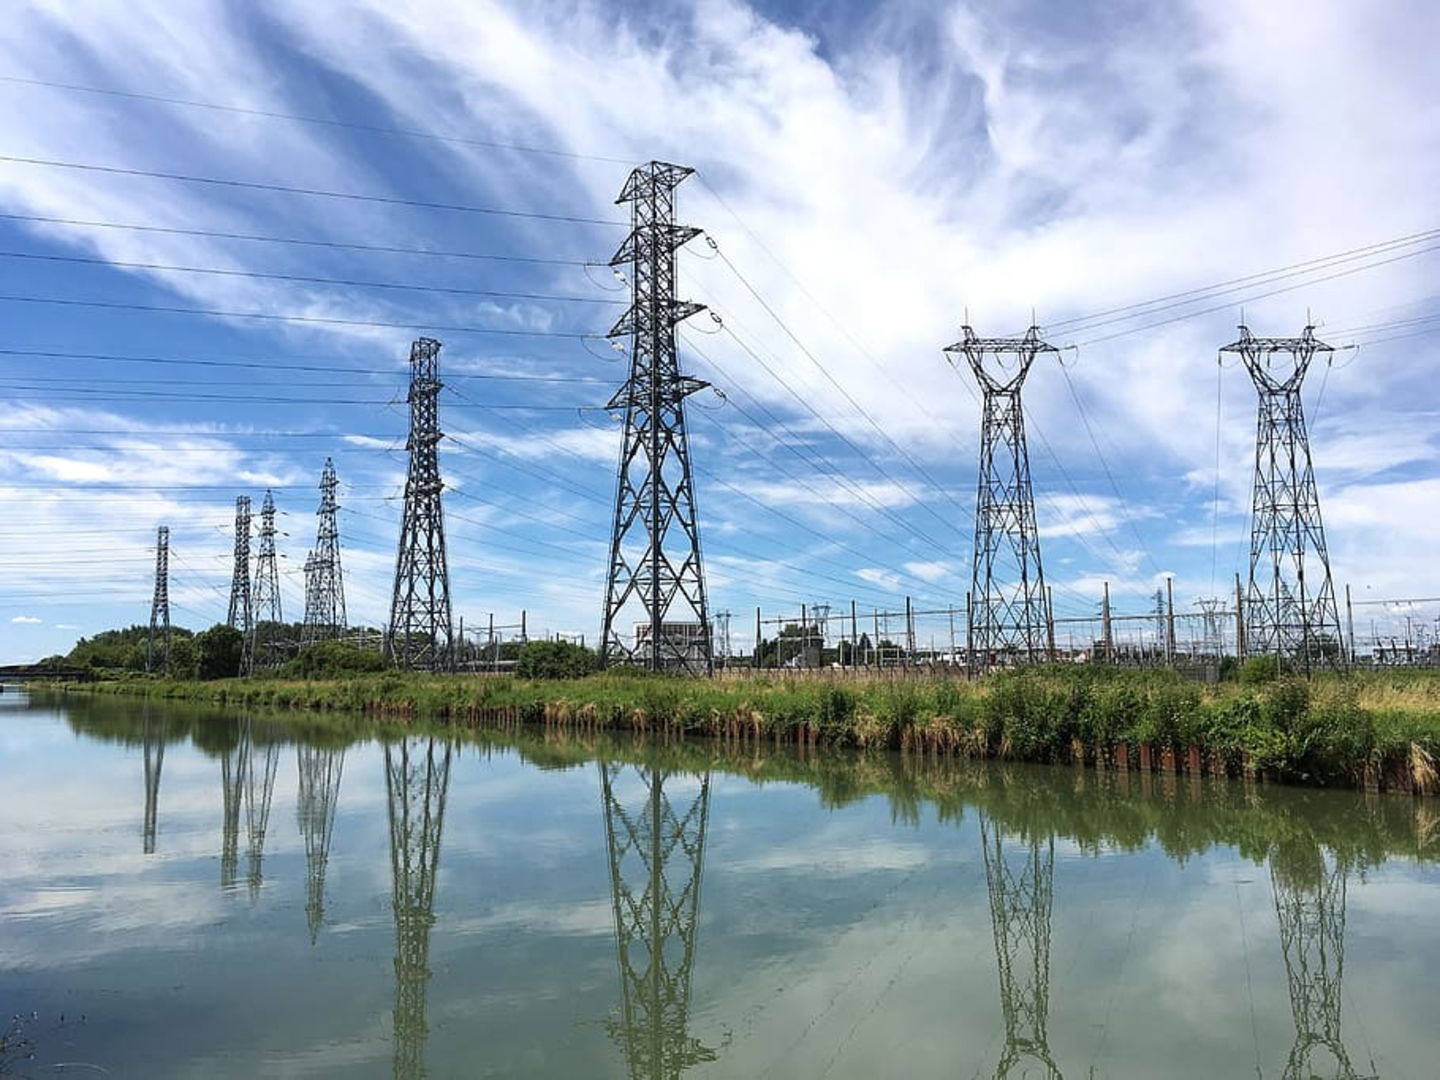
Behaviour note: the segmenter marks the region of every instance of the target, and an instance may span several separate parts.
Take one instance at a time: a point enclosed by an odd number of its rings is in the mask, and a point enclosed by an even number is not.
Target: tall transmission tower
[[[962,327],[962,340],[944,349],[953,364],[963,355],[983,394],[979,475],[975,516],[971,596],[971,640],[986,662],[1037,662],[1048,656],[1049,598],[1045,587],[1026,442],[1022,398],[1023,384],[1037,355],[1058,351],[1042,339],[1035,325],[1021,338],[978,338],[969,325]]]
[[[338,482],[332,459],[327,457],[320,482],[321,498],[317,513],[318,519],[316,543],[306,563],[306,603],[302,643],[306,645],[340,636],[347,625],[340,551],[336,493]]]
[[[252,668],[253,654],[253,618],[250,569],[251,503],[250,496],[243,495],[236,498],[235,532],[232,583],[227,620],[228,625],[240,631],[244,642],[240,674],[249,674]]]
[[[708,813],[709,775],[700,776],[697,791],[692,777],[631,765],[645,794],[645,801],[627,806],[620,797],[626,766],[601,762],[602,808],[606,825],[622,1008],[609,1027],[625,1058],[632,1080],[676,1080],[686,1068],[716,1059],[716,1054],[688,1032],[695,940]]]
[[[411,373],[408,401],[410,405],[409,464],[387,643],[390,659],[401,668],[437,671],[449,669],[452,649],[452,618],[441,499],[442,483],[436,446],[442,437],[438,415],[438,398],[442,385],[438,373],[439,341],[422,337],[413,343],[410,357]]]
[[[147,674],[155,669],[156,641],[158,635],[160,639],[160,670],[167,670],[169,663],[171,630],[168,591],[169,526],[158,526],[157,533],[155,574],[149,630],[147,638],[146,665]]]
[[[220,864],[221,889],[228,891],[237,883],[239,826],[250,763],[248,722],[236,721],[235,741],[222,752],[221,759],[223,809],[222,814],[222,840]]]
[[[1352,1064],[1340,1034],[1346,903],[1346,872],[1338,859],[1328,863],[1320,847],[1302,842],[1271,854],[1271,876],[1297,1037],[1282,1074],[1285,1080],[1307,1080],[1328,1076],[1338,1080],[1363,1080]]]
[[[325,879],[346,749],[299,745],[297,749],[298,784],[297,805],[297,823],[305,845],[307,888],[306,916],[312,945],[316,943],[324,915]]]
[[[1252,655],[1271,654],[1301,666],[1307,673],[1315,666],[1344,666],[1343,640],[1325,540],[1301,398],[1302,383],[1316,353],[1331,354],[1334,348],[1316,339],[1313,326],[1307,325],[1299,338],[1256,338],[1241,324],[1239,339],[1221,350],[1241,356],[1259,396],[1246,622],[1246,650]]]
[[[263,881],[263,854],[278,767],[279,747],[275,742],[268,742],[257,751],[255,743],[252,722],[248,718],[242,722],[244,732],[243,745],[247,758],[244,793],[248,845],[247,856],[248,867],[247,882],[252,900],[257,898]],[[257,755],[260,760],[257,770]]]
[[[996,1072],[997,1080],[1013,1075],[1060,1080],[1061,1074],[1050,1054],[1047,1032],[1050,934],[1054,856],[1053,837],[1005,840],[1001,827],[982,812],[980,826],[999,975],[1002,1011],[1005,1025],[1005,1044]]]
[[[280,635],[283,622],[282,606],[279,585],[276,544],[275,506],[272,492],[267,490],[262,504],[260,529],[258,533],[259,547],[255,562],[251,656],[253,668],[267,670],[278,666],[281,661]]]
[[[426,1000],[430,971],[428,961],[430,934],[434,921],[433,908],[452,752],[451,745],[432,739],[408,739],[384,746],[392,868],[393,903],[396,931],[395,973],[396,995],[393,1017],[393,1074],[396,1080],[422,1080],[425,1075],[424,1052],[428,1034]]]
[[[142,833],[143,837],[142,848],[145,855],[155,853],[158,827],[158,799],[165,744],[164,723],[152,718],[148,705],[144,709],[142,724],[144,781],[145,785],[145,801]]]
[[[610,262],[610,266],[629,265],[633,300],[607,336],[631,338],[630,376],[606,407],[625,412],[603,615],[600,656],[602,666],[617,663],[709,674],[713,669],[713,651],[685,415],[685,398],[710,384],[680,373],[675,327],[704,306],[676,298],[676,251],[701,231],[674,222],[674,188],[694,171],[687,167],[654,161],[633,170],[616,201],[631,203],[632,230]],[[631,628],[635,632],[630,645],[625,638]]]

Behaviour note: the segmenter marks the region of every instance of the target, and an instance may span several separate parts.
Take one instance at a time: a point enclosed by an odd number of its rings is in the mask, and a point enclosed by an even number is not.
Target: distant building
[[[709,635],[707,626],[699,621],[661,622],[661,664],[665,667],[705,665]],[[651,625],[647,623],[635,623],[634,638],[634,648],[637,660],[647,655],[650,649]]]

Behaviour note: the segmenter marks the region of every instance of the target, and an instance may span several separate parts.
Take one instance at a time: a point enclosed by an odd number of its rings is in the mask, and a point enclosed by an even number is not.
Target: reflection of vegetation
[[[1440,752],[1440,677],[1428,672],[1370,673],[1305,681],[1282,679],[1204,687],[1170,672],[1078,667],[1024,667],[971,683],[942,677],[892,680],[794,679],[772,676],[694,681],[614,672],[575,680],[532,681],[514,678],[383,673],[315,682],[257,679],[205,683],[150,680],[101,684],[101,688],[227,705],[363,712],[378,716],[430,717],[472,724],[500,711],[525,721],[562,726],[700,734],[730,738],[743,734],[841,746],[870,746],[1038,761],[1068,761],[1075,753],[1108,754],[1116,747],[1197,748],[1237,773],[1243,763],[1277,779],[1354,786],[1365,778],[1404,788],[1440,785],[1433,761]]]

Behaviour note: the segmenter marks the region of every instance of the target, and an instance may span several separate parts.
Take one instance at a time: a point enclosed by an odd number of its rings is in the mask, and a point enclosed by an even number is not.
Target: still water
[[[514,734],[460,739],[309,736],[272,719],[105,700],[23,696],[0,693],[0,1006],[11,1030],[0,1074],[138,1077],[891,1077],[1440,1077],[1440,809],[1434,802],[1076,770],[816,755]]]

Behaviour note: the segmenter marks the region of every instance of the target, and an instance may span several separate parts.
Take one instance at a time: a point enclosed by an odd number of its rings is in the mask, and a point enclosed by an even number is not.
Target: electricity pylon
[[[246,779],[250,763],[248,722],[237,721],[235,742],[223,751],[221,758],[223,813],[222,820],[222,842],[220,862],[220,876],[222,889],[227,891],[233,888],[237,880],[239,823],[247,784]]]
[[[1313,326],[1306,326],[1299,338],[1256,338],[1241,324],[1239,339],[1220,351],[1239,354],[1258,392],[1258,410],[1248,591],[1245,620],[1247,652],[1253,655],[1272,654],[1284,661],[1294,661],[1308,673],[1314,666],[1343,667],[1342,637],[1301,398],[1301,386],[1316,353],[1331,354],[1334,348],[1315,338]]]
[[[411,354],[410,405],[409,464],[387,643],[389,657],[399,668],[440,671],[450,668],[452,648],[452,618],[441,499],[443,489],[436,446],[442,437],[438,416],[438,398],[442,385],[438,373],[439,341],[424,337],[413,342]]]
[[[307,876],[306,916],[312,945],[318,940],[318,933],[324,918],[325,877],[345,755],[345,748],[323,748],[301,745],[297,749],[298,784],[297,805],[297,823],[305,845]]]
[[[647,793],[643,804],[625,806],[617,793],[625,766],[601,762],[602,806],[606,827],[621,995],[621,1014],[608,1025],[624,1056],[632,1080],[676,1080],[688,1067],[715,1060],[716,1053],[688,1033],[695,940],[709,803],[709,774],[696,778],[641,766],[630,766]],[[670,795],[674,794],[683,813],[678,813]]]
[[[1061,1073],[1051,1057],[1047,1035],[1049,956],[1054,856],[1053,837],[1005,838],[1001,827],[982,812],[980,826],[999,975],[1001,1004],[1005,1028],[1005,1045],[995,1074],[998,1080],[1012,1075],[1060,1080]]]
[[[155,853],[158,827],[158,798],[165,746],[164,725],[151,717],[149,707],[145,705],[143,716],[143,757],[145,792],[145,802],[142,832],[143,837],[142,846],[145,855]]]
[[[317,513],[318,518],[316,544],[306,561],[306,602],[302,643],[306,645],[340,636],[347,625],[340,551],[336,493],[338,482],[332,459],[327,458],[320,483],[321,499]]]
[[[616,202],[631,204],[632,230],[610,262],[611,266],[629,265],[633,301],[607,336],[631,338],[630,376],[606,406],[625,413],[603,612],[600,654],[602,667],[615,663],[709,674],[713,669],[713,653],[685,414],[685,398],[710,384],[680,373],[675,327],[704,306],[676,298],[676,251],[701,231],[674,222],[674,190],[694,170],[654,160],[632,171]]]
[[[451,744],[415,738],[384,745],[392,869],[393,904],[396,930],[395,972],[396,994],[393,1018],[393,1074],[396,1080],[419,1080],[425,1076],[424,1053],[427,1038],[426,995],[430,971],[428,963],[430,932],[434,922],[433,908],[452,752]]]
[[[972,568],[970,641],[988,662],[1034,662],[1048,657],[1049,600],[1044,580],[1025,433],[1022,394],[1023,384],[1037,355],[1059,351],[1042,340],[1034,325],[1021,338],[979,338],[968,324],[962,327],[962,339],[944,350],[953,365],[963,355],[982,391],[982,423]]]
[[[170,616],[168,596],[168,573],[169,531],[168,526],[158,526],[157,533],[155,574],[149,630],[147,638],[146,665],[147,674],[155,669],[156,640],[158,632],[160,639],[160,670],[167,670],[170,656]]]
[[[248,883],[252,899],[258,896],[263,877],[263,852],[278,762],[278,745],[269,742],[261,751],[262,759],[257,769],[253,722],[247,717],[237,722],[235,743],[221,755],[223,800],[221,883],[223,888],[230,889],[237,883],[239,830],[242,810],[245,816],[248,846]]]
[[[281,597],[279,585],[276,544],[275,508],[272,491],[267,490],[262,504],[258,551],[255,562],[254,599],[250,654],[253,668],[265,671],[278,666],[281,661],[279,635],[283,621]]]
[[[252,617],[253,613],[250,572],[251,502],[249,496],[242,495],[236,498],[236,507],[232,585],[226,624],[240,631],[243,643],[241,674],[246,676],[251,672],[253,657]]]
[[[1297,1037],[1282,1074],[1285,1080],[1364,1080],[1349,1059],[1340,1032],[1346,902],[1346,871],[1337,858],[1328,863],[1319,845],[1298,845],[1294,850],[1272,853],[1271,876]]]

